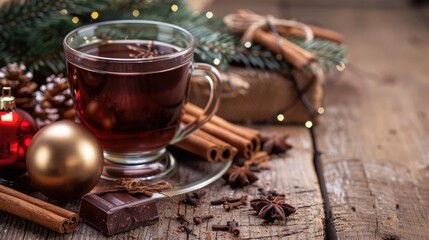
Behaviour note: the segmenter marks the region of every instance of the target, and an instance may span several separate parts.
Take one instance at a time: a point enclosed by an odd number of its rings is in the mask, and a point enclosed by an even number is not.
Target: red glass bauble
[[[26,155],[27,149],[30,144],[34,134],[37,132],[37,128],[34,119],[26,112],[20,109],[15,109],[10,111],[0,111],[0,176],[7,177],[16,177],[26,172]]]

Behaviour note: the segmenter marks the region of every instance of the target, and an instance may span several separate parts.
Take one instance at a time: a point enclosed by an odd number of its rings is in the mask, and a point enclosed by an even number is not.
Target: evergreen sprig
[[[51,71],[58,72],[64,69],[64,64],[62,58],[62,40],[67,33],[77,26],[70,21],[70,16],[61,14],[60,11],[64,9],[72,9],[83,14],[90,14],[93,10],[103,6],[107,1],[62,0],[55,1],[49,0],[29,0],[23,1],[17,0],[13,0],[1,6],[0,11],[0,62],[2,65],[13,62],[22,62],[30,67],[31,70],[37,70],[45,67],[50,69]]]
[[[96,1],[78,0],[13,0],[9,3],[0,7],[0,65],[13,62],[21,62],[27,65],[30,70],[46,70],[46,72],[63,72],[65,67],[63,56],[62,43],[64,36],[74,28],[90,23],[110,20],[127,19],[147,19],[173,23],[187,29],[195,36],[196,42],[195,59],[211,63],[216,59],[220,59],[220,66],[225,69],[234,51],[233,40],[230,33],[226,32],[224,27],[219,27],[222,21],[215,19],[209,19],[203,15],[194,13],[181,0],[100,0]],[[95,20],[90,17],[93,11],[97,11],[100,17]],[[175,13],[170,9],[174,3],[180,8]],[[79,21],[75,24],[71,21],[73,17],[78,17]],[[139,16],[132,15],[133,10],[139,10]]]
[[[270,70],[292,71],[292,66],[285,61],[282,57],[275,54],[264,47],[254,42],[250,48],[246,48],[240,44],[240,40],[237,36],[234,41],[237,46],[235,55],[233,57],[233,62],[249,67],[255,67]],[[288,37],[289,40],[307,50],[316,54],[316,60],[325,72],[328,72],[333,69],[338,65],[344,62],[348,52],[344,44],[338,44],[334,42],[317,38],[315,38],[311,43],[306,44],[304,38],[294,37]]]
[[[292,71],[291,65],[262,46],[255,44],[249,49],[242,47],[237,36],[228,31],[220,19],[209,19],[204,14],[200,14],[191,10],[180,0],[99,0],[95,1],[79,0],[13,0],[6,4],[0,6],[0,66],[14,62],[22,62],[33,71],[44,71],[50,74],[64,71],[65,66],[63,58],[62,42],[65,35],[76,27],[95,22],[123,19],[143,19],[154,20],[172,23],[183,27],[190,31],[196,39],[195,54],[195,60],[218,65],[222,69],[226,69],[230,62],[263,69]],[[308,44],[304,44],[304,39],[293,37],[288,38],[303,48],[316,53],[318,61],[326,72],[344,61],[347,51],[344,46],[326,40],[316,39]],[[100,15],[96,20],[92,19],[91,14],[95,10]],[[174,4],[178,5],[178,10],[174,12],[170,7]],[[75,24],[71,21],[73,17],[78,17],[79,21]],[[139,11],[138,16],[132,15],[134,9]]]

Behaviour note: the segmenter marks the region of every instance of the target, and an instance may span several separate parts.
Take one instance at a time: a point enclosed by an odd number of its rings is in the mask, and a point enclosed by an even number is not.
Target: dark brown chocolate
[[[116,193],[94,194],[89,194],[83,197],[80,210],[80,216],[88,223],[100,231],[109,236],[118,233],[135,229],[141,226],[147,226],[156,223],[159,219],[159,217],[156,205],[156,200],[147,197],[142,194],[137,194],[133,195],[123,192],[114,192]]]

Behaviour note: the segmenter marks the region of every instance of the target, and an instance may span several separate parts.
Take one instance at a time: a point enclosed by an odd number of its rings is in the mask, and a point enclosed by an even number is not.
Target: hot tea
[[[181,110],[187,96],[189,79],[191,75],[191,61],[186,62],[172,68],[163,67],[163,61],[159,61],[154,65],[155,71],[149,71],[145,69],[141,71],[129,71],[129,66],[125,63],[100,63],[105,65],[97,65],[97,70],[92,70],[88,67],[77,66],[69,61],[67,63],[70,87],[75,90],[74,94],[75,102],[80,121],[96,135],[106,152],[112,151],[116,153],[139,152],[153,151],[166,146],[173,138],[178,128],[181,115]],[[80,52],[95,56],[121,60],[127,59],[138,58],[149,60],[155,57],[179,52],[181,49],[173,45],[156,41],[128,40],[118,40],[96,45],[92,45],[79,48]],[[95,61],[90,64],[100,64]]]
[[[94,133],[102,146],[105,160],[102,177],[112,180],[122,177],[130,177],[145,180],[151,180],[163,178],[174,172],[178,163],[166,149],[167,145],[181,141],[197,130],[213,116],[218,106],[220,93],[220,76],[216,68],[207,64],[193,62],[195,40],[190,32],[178,26],[166,23],[144,20],[120,20],[114,21],[99,22],[74,29],[64,38],[64,52],[67,66],[69,83],[78,118],[83,125]],[[185,125],[181,125],[181,116],[187,96],[191,74],[204,74],[204,78],[210,85],[210,94],[203,113]]]

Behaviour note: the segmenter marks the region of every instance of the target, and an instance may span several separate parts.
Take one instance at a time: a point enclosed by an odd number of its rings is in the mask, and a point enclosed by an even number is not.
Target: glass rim
[[[85,25],[72,30],[65,36],[63,41],[64,51],[68,52],[74,55],[88,59],[105,61],[112,62],[130,63],[151,62],[159,61],[169,59],[171,59],[185,55],[193,51],[195,44],[195,39],[191,33],[187,30],[182,27],[172,24],[158,21],[148,20],[115,20],[111,21],[104,21],[96,23]],[[123,23],[147,24],[152,25],[160,25],[181,31],[190,37],[190,45],[173,53],[147,58],[117,58],[103,57],[90,54],[82,52],[70,46],[67,41],[72,35],[84,29],[89,28],[93,28],[104,25],[109,25],[120,24]]]

